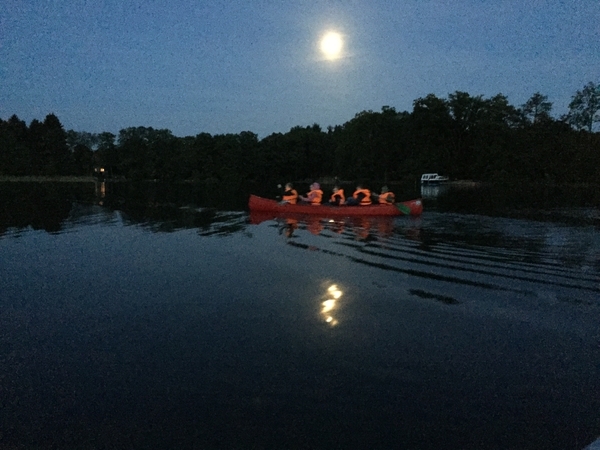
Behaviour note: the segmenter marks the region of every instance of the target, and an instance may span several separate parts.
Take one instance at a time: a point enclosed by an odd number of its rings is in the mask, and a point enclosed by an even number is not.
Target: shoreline
[[[0,182],[87,182],[95,182],[99,180],[95,177],[89,176],[6,176],[0,175]]]
[[[469,188],[482,187],[488,185],[495,185],[512,184],[519,185],[526,184],[531,186],[568,187],[598,187],[600,184],[591,182],[564,183],[547,181],[497,181],[492,182],[488,181],[460,180],[451,180],[446,182],[427,185],[434,187],[444,186],[461,187],[471,187]],[[107,182],[116,182],[131,181],[124,179],[111,179],[109,178],[103,179],[92,176],[20,176],[0,175],[0,182],[75,182],[84,183]],[[205,180],[195,180],[186,179],[182,180],[171,180],[170,183],[202,183],[214,181],[209,179]],[[150,179],[146,180],[135,180],[137,181],[150,182],[165,181],[163,180]],[[389,181],[388,184],[403,184],[403,181]],[[351,184],[352,181],[337,180],[341,184]],[[309,182],[303,180],[294,183],[302,183]],[[318,181],[323,184],[331,184],[324,181]]]

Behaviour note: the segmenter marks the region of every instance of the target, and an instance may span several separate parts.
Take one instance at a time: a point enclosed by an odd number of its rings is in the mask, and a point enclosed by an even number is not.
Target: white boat
[[[424,184],[437,184],[447,182],[449,181],[449,177],[443,176],[438,175],[440,174],[434,173],[426,173],[421,175],[421,183]]]

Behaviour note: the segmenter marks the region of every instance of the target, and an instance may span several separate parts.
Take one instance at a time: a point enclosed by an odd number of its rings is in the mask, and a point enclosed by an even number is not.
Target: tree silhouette
[[[577,91],[569,105],[569,112],[567,118],[569,122],[577,129],[587,129],[591,134],[595,122],[600,122],[600,84],[589,82],[581,91]]]
[[[514,181],[596,182],[600,174],[600,135],[593,132],[594,125],[600,121],[600,86],[590,82],[573,97],[568,116],[559,120],[550,117],[552,103],[538,91],[520,108],[513,107],[502,93],[487,98],[458,90],[443,99],[432,94],[416,99],[411,112],[399,112],[393,107],[383,106],[380,111],[361,111],[344,124],[323,128],[317,124],[292,127],[287,133],[274,133],[261,139],[250,130],[213,136],[207,133],[179,138],[167,129],[132,127],[120,130],[118,137],[111,133],[65,132],[56,115],[50,114],[41,122],[34,118],[28,126],[15,115],[5,121],[0,119],[0,175],[36,175],[91,174],[94,168],[104,167],[105,178],[121,178],[130,180],[211,181],[216,193],[225,185],[231,190],[247,182],[298,181],[337,177],[341,179],[370,181],[375,183],[417,179],[424,172],[437,172],[459,179]]]
[[[537,123],[539,120],[548,119],[550,118],[550,113],[552,109],[552,103],[548,101],[548,97],[536,92],[526,103],[522,105],[521,109],[525,117],[530,120],[531,123]]]

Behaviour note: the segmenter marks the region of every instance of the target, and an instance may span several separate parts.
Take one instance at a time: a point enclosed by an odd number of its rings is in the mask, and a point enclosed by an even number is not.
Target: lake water
[[[426,192],[423,216],[365,220],[267,219],[250,215],[243,208],[247,194],[208,200],[189,187],[167,192],[156,184],[137,189],[103,185],[0,184],[0,449],[207,448],[307,448],[582,449],[600,435],[600,231],[595,193],[532,194],[539,203],[516,204],[510,194],[487,189]]]

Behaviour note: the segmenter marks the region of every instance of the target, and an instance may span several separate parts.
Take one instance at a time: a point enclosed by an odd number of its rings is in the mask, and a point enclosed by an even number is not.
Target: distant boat
[[[434,173],[426,173],[421,175],[421,184],[435,184],[444,183],[449,181],[449,177],[443,176],[438,175],[440,174]]]

